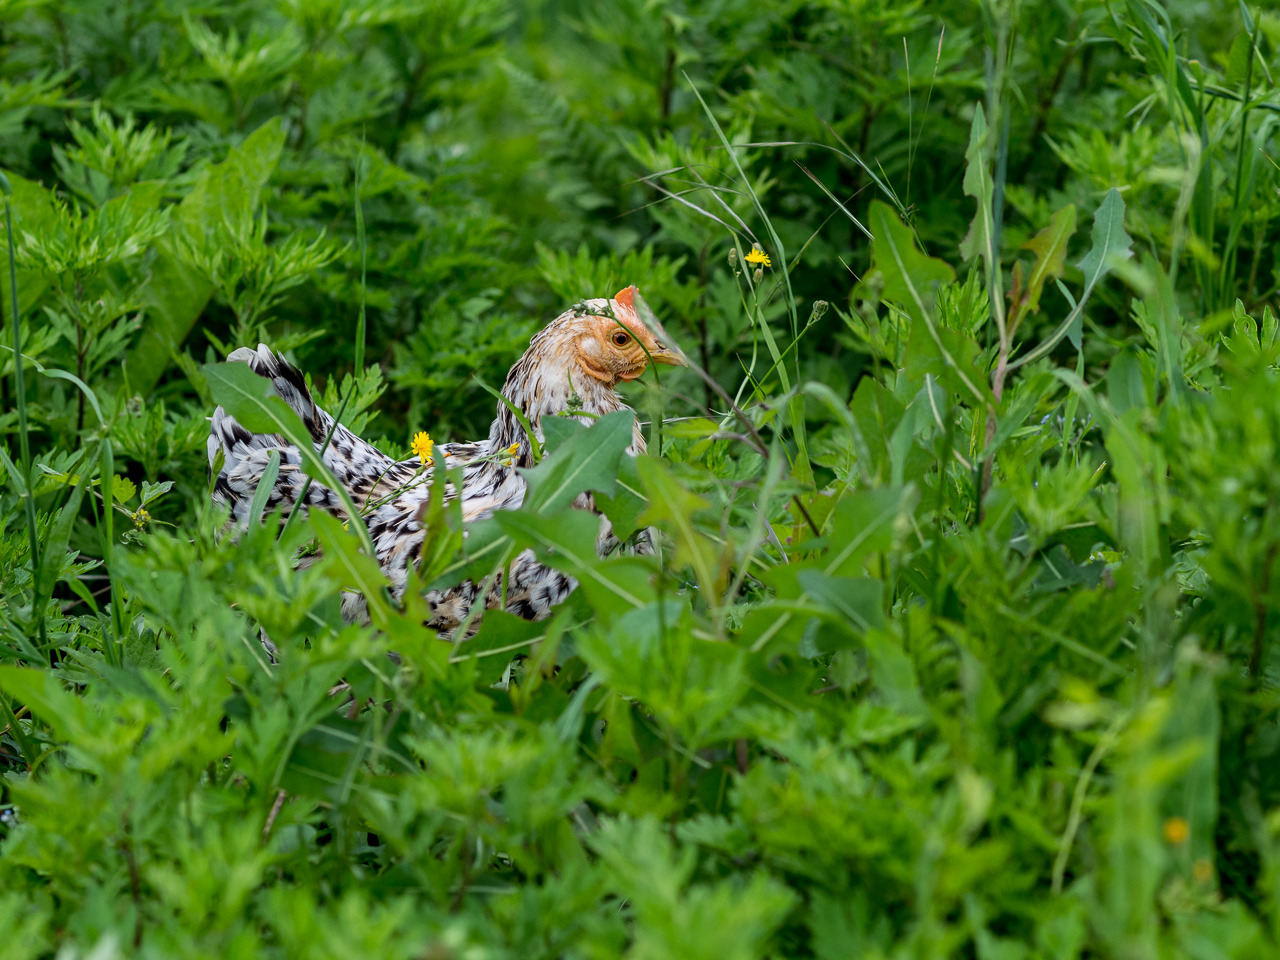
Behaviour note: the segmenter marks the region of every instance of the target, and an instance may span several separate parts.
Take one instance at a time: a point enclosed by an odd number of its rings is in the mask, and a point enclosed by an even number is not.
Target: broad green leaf
[[[430,589],[447,589],[469,579],[478,582],[508,561],[513,554],[514,542],[498,519],[506,511],[498,511],[494,516],[467,525],[464,538],[460,529],[456,535],[461,538],[461,555],[452,559],[452,553],[442,553],[449,545],[442,546],[442,552],[437,555],[445,561],[441,567],[439,559],[435,565],[441,568],[433,579],[427,579],[425,569],[423,579]]]
[[[241,217],[257,209],[261,192],[277,166],[284,144],[284,133],[280,117],[272,117],[230,151],[225,162],[210,165],[175,210],[175,218],[186,231],[202,233],[209,230],[219,221]]]
[[[649,503],[643,493],[643,485],[636,466],[636,458],[624,455],[619,462],[615,492],[613,496],[597,492],[594,497],[595,506],[609,519],[615,536],[624,543],[640,526],[639,517]]]
[[[904,360],[905,371],[914,383],[931,374],[952,396],[959,397],[972,405],[976,400],[986,405],[995,404],[984,373],[979,365],[982,349],[974,338],[965,331],[938,327],[931,328],[922,323],[912,325]]]
[[[346,584],[363,595],[367,602],[371,622],[377,627],[385,628],[391,616],[391,609],[386,595],[387,579],[373,555],[360,552],[360,539],[346,529],[341,521],[324,511],[316,510],[310,516],[326,555],[341,573]]]
[[[574,433],[535,467],[520,470],[530,486],[523,505],[528,509],[550,514],[569,505],[583,491],[598,491],[608,496],[614,495],[619,462],[631,442],[634,416],[630,411],[617,411],[601,418],[586,430]]]
[[[353,761],[358,763],[369,739],[365,723],[356,722],[340,716],[332,716],[303,733],[296,740],[279,783],[291,796],[312,797],[325,802],[338,801],[345,772]]]
[[[976,200],[977,209],[968,231],[960,246],[961,257],[967,262],[980,255],[986,260],[988,273],[997,262],[999,253],[993,250],[994,238],[994,227],[992,219],[992,204],[994,188],[988,164],[986,142],[988,134],[988,128],[983,107],[980,103],[975,106],[968,146],[965,153],[966,167],[963,182],[964,193]]]
[[[928,718],[928,709],[921,694],[915,668],[898,639],[884,630],[873,630],[863,639],[867,650],[871,677],[874,685],[889,706],[903,715]]]
[[[808,595],[844,620],[850,629],[857,633],[864,633],[870,629],[881,628],[886,624],[883,608],[884,598],[884,581],[861,577],[831,577],[817,570],[802,570],[797,575],[798,581]]]
[[[545,632],[546,624],[535,622],[493,608],[484,613],[480,628],[474,636],[458,644],[450,661],[476,659],[480,683],[491,684],[500,679],[506,667],[516,655],[528,652],[528,646]]]
[[[1110,271],[1115,263],[1126,261],[1132,257],[1132,239],[1124,229],[1125,204],[1119,190],[1111,188],[1096,211],[1091,236],[1092,245],[1089,251],[1077,264],[1084,276],[1084,288],[1078,301],[1068,315],[1049,336],[1034,349],[1008,365],[1011,370],[1048,355],[1076,324],[1095,287]]]
[[[1076,213],[1074,204],[1068,204],[1056,212],[1047,226],[1022,245],[1022,249],[1030,250],[1037,256],[1030,272],[1026,277],[1024,287],[1020,260],[1015,266],[1015,279],[1010,295],[1012,306],[1008,321],[1010,337],[1026,314],[1039,312],[1039,302],[1044,285],[1050,277],[1059,278],[1063,276],[1067,247],[1076,225]]]
[[[1091,249],[1077,264],[1084,277],[1085,284],[1081,302],[1090,294],[1095,286],[1112,268],[1116,262],[1129,260],[1132,256],[1132,239],[1124,229],[1125,205],[1120,190],[1112,188],[1107,193],[1095,214],[1091,237]]]
[[[64,690],[62,682],[48,670],[0,666],[0,693],[28,706],[39,718],[50,725],[60,740],[65,740],[83,729],[86,709],[82,698]]]
[[[1168,522],[1170,514],[1168,467],[1162,451],[1141,428],[1145,408],[1134,407],[1121,416],[1111,418],[1105,441],[1112,471],[1119,483],[1119,497],[1115,522],[1120,543],[1134,560],[1140,574],[1154,575],[1161,561],[1160,526]]]
[[[167,493],[173,488],[173,481],[163,481],[152,485],[148,480],[143,480],[140,501],[142,506],[145,506]]]
[[[890,206],[878,200],[872,200],[870,216],[876,238],[873,244],[874,259],[884,278],[883,298],[900,303],[915,323],[932,322],[937,285],[954,280],[954,270],[942,260],[930,257],[918,250],[913,232],[904,225]]]
[[[171,243],[161,239],[146,290],[147,322],[139,342],[126,359],[130,387],[135,394],[148,395],[204,309],[213,289],[212,284],[176,254]],[[190,236],[205,235],[221,222],[245,216],[257,210],[262,190],[277,166],[285,140],[280,117],[272,117],[230,151],[225,162],[209,166],[174,210],[174,227]]]
[[[855,465],[868,485],[874,483],[871,450],[858,418],[850,408],[852,404],[846,402],[825,384],[811,381],[804,384],[804,393],[822,402],[841,422],[849,433],[850,445],[855,457]],[[864,383],[877,382],[872,376],[861,379],[859,386]]]
[[[271,381],[255,373],[247,363],[229,362],[206,364],[203,369],[215,402],[221,406],[243,426],[254,433],[279,434],[292,440],[294,436],[307,436],[306,448],[312,447],[310,435],[297,413],[282,399],[272,392]]]
[[[544,437],[544,448],[547,454],[554,452],[559,446],[571,437],[587,429],[580,419],[566,416],[553,416],[549,415],[542,418],[539,425]]]
[[[627,605],[640,606],[646,599],[625,583],[617,581],[605,572],[608,568],[599,562],[594,549],[599,527],[599,517],[589,512],[569,509],[553,516],[534,513],[526,509],[512,511],[498,511],[492,519],[519,546],[533,546],[541,561],[578,579],[580,583],[593,585]]]
[[[646,603],[656,600],[657,592],[654,585],[658,578],[657,564],[653,559],[643,556],[616,556],[596,561],[590,575],[579,579],[578,587],[594,612],[597,621],[606,627],[630,607],[618,603],[618,597],[623,594]],[[567,565],[559,568],[571,573]],[[549,564],[556,566],[549,558]]]
[[[706,602],[711,606],[718,605],[722,576],[719,566],[716,548],[708,538],[695,527],[693,516],[710,505],[707,501],[688,490],[675,479],[661,461],[647,456],[638,459],[637,469],[650,505],[638,521],[643,524],[656,524],[666,528],[675,541],[674,566],[688,565],[693,568]]]
[[[874,200],[871,205],[871,220],[876,239],[873,244],[875,262],[884,278],[883,298],[899,302],[913,321],[913,339],[917,339],[916,328],[923,325],[940,362],[957,382],[957,392],[967,400],[985,406],[991,403],[990,390],[983,378],[976,373],[970,360],[955,341],[956,332],[941,329],[934,318],[934,305],[938,284],[954,280],[954,270],[942,260],[928,257],[916,248],[914,235],[887,205]],[[917,342],[924,341],[922,332]]]
[[[883,552],[891,548],[899,523],[912,508],[914,495],[910,488],[890,488],[869,491],[856,491],[845,496],[835,506],[832,519],[832,531],[828,538],[829,552],[821,561],[823,573],[832,577],[860,576],[863,572],[862,562],[870,552]]]
[[[1155,404],[1154,369],[1148,354],[1138,352],[1131,348],[1124,348],[1116,354],[1106,374],[1107,399],[1115,416],[1123,416],[1131,407],[1146,408]]]
[[[889,469],[889,453],[888,442],[904,413],[905,406],[897,397],[874,377],[864,377],[859,381],[850,405],[851,412],[867,445],[868,461],[864,469],[876,484],[886,480]]]

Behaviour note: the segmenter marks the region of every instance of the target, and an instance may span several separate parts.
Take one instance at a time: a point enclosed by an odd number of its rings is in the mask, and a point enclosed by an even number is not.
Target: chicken
[[[243,362],[273,384],[274,391],[301,417],[318,452],[332,429],[323,459],[362,513],[382,568],[398,601],[406,587],[410,566],[418,559],[426,532],[419,521],[437,465],[462,469],[461,511],[464,522],[482,520],[497,510],[519,508],[526,493],[526,481],[516,468],[533,466],[531,444],[514,413],[500,402],[488,438],[470,443],[437,444],[425,471],[419,458],[397,462],[348,430],[315,404],[300,372],[263,344],[256,351],[244,346],[230,353],[227,362]],[[542,441],[541,419],[573,408],[597,416],[628,408],[614,390],[618,383],[640,378],[650,362],[683,365],[681,353],[658,338],[663,332],[647,328],[635,310],[635,286],[620,291],[613,299],[586,300],[557,317],[533,338],[526,352],[509,372],[501,394],[520,411]],[[208,452],[212,471],[221,450],[223,462],[213,485],[213,502],[229,507],[233,524],[247,524],[252,500],[273,451],[280,451],[280,469],[266,506],[291,509],[306,484],[297,449],[279,434],[252,434],[219,406],[212,415]],[[504,609],[527,619],[541,619],[577,586],[570,577],[537,563],[532,551],[524,551],[512,561]],[[446,634],[466,620],[480,589],[468,580],[446,591],[429,591],[425,598],[432,612],[428,625]],[[305,508],[320,508],[347,520],[338,496],[317,482],[308,490]],[[368,622],[367,605],[364,596],[350,592],[343,597],[343,616],[350,622]],[[596,547],[603,555],[618,545],[604,517]],[[488,608],[502,603],[502,575],[497,576],[484,602]],[[627,452],[633,455],[646,451],[638,424]],[[590,495],[582,495],[574,506],[592,509]],[[458,494],[451,484],[444,493],[447,501]]]

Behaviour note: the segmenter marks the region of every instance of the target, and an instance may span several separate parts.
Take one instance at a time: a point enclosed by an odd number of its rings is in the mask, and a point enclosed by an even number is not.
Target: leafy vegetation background
[[[1271,957],[1280,949],[1280,264],[1274,255],[1280,16],[1238,4],[1169,0],[280,0],[278,3],[0,2],[0,160],[11,187],[16,290],[4,270],[0,353],[0,957]],[[583,586],[550,621],[535,625],[493,612],[476,638],[453,646],[421,627],[423,610],[382,595],[358,537],[326,519],[253,525],[238,540],[209,506],[205,437],[220,386],[205,364],[262,340],[313,375],[320,402],[394,455],[411,434],[466,440],[485,436],[495,402],[475,381],[497,386],[541,322],[633,281],[698,369],[629,386],[653,458],[621,459],[615,422],[555,430],[526,507],[472,531],[468,543],[534,546]],[[587,487],[623,530],[654,523],[665,533],[660,556],[594,560],[594,521],[564,506]],[[492,571],[438,509],[422,581]],[[337,605],[343,588],[371,596],[372,627],[345,626]],[[594,451],[577,489],[551,483]],[[19,305],[22,366],[15,366],[11,294]],[[322,543],[324,560],[295,569],[299,549]],[[772,263],[758,270],[743,258],[757,242]]]

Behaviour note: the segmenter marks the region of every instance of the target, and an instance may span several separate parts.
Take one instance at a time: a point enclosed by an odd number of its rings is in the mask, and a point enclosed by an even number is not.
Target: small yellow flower
[[[510,456],[514,456],[519,450],[519,442],[517,442],[512,444],[507,448],[506,453]]]
[[[1164,822],[1163,833],[1165,840],[1172,845],[1181,845],[1189,840],[1190,830],[1188,822],[1180,816],[1174,816],[1169,818]]]
[[[411,445],[412,452],[420,457],[421,463],[425,466],[432,458],[432,452],[434,443],[427,432],[419,431],[413,438]]]
[[[130,517],[137,529],[142,530],[151,521],[151,517],[148,511],[140,506],[137,510],[130,513]]]
[[[768,255],[758,248],[754,248],[744,256],[747,263],[758,264],[766,267],[771,266],[771,261]]]

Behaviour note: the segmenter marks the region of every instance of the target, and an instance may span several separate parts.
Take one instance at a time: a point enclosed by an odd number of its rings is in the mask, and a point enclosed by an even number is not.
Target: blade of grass
[[[341,403],[337,413],[334,417],[318,455],[322,459],[330,444],[333,436],[350,400],[355,393],[356,383],[354,377],[352,383]],[[313,482],[312,478],[308,476],[305,481],[299,495],[292,508],[279,538],[284,539],[299,513],[301,506],[306,503],[308,494]]]
[[[17,288],[16,259],[12,215],[12,188],[7,177],[0,172],[0,190],[5,196],[5,214],[10,293],[10,312],[14,357],[15,403],[18,413],[20,468],[27,493],[24,499],[25,515],[29,541],[33,597],[39,597],[40,550],[30,472],[31,464],[29,430],[27,416],[22,347]],[[38,620],[41,647],[45,645],[47,638],[44,612],[33,609],[32,613]]]
[[[1226,248],[1223,253],[1219,288],[1225,296],[1235,289],[1235,278],[1239,232],[1243,221],[1242,200],[1242,188],[1245,172],[1246,148],[1254,56],[1257,40],[1257,27],[1242,0],[1240,6],[1250,40],[1240,112],[1240,128],[1238,142],[1231,224]],[[1249,166],[1252,173],[1252,158]],[[1249,184],[1252,188],[1252,176]]]
[[[277,449],[270,452],[267,465],[258,482],[249,512],[249,524],[255,524],[261,521],[263,513],[278,476],[281,460],[280,453]]]
[[[364,218],[360,196],[361,178],[364,163],[363,142],[362,137],[361,151],[358,155],[355,172],[354,199],[357,236],[357,241],[360,252],[361,276],[360,281],[360,302],[354,356],[354,373],[356,378],[360,377],[363,371],[366,346],[366,283],[367,247]]]
[[[796,164],[804,174],[820,188],[823,192],[852,222],[870,241],[875,239],[870,232],[838,198],[815,176],[797,159]]]
[[[499,400],[513,415],[530,441],[534,463],[537,464],[542,459],[542,448],[531,424],[525,416],[507,397],[484,382],[478,376],[472,378],[474,382]]]
[[[104,565],[109,580],[111,595],[111,621],[112,631],[104,650],[108,662],[116,666],[121,665],[123,648],[123,630],[119,589],[114,576],[114,452],[110,438],[102,438],[99,462],[100,489],[104,507],[100,528]]]
[[[905,200],[909,206],[911,179],[914,160],[923,132],[923,126],[929,108],[938,70],[945,33],[945,23],[940,31],[935,60],[925,101],[922,111],[922,117],[920,125],[916,130],[914,142],[909,139],[908,148],[908,159],[906,193]]]
[[[4,720],[8,725],[10,731],[18,745],[21,753],[30,771],[36,760],[36,753],[23,731],[9,701],[8,695],[0,691],[0,720]]]

